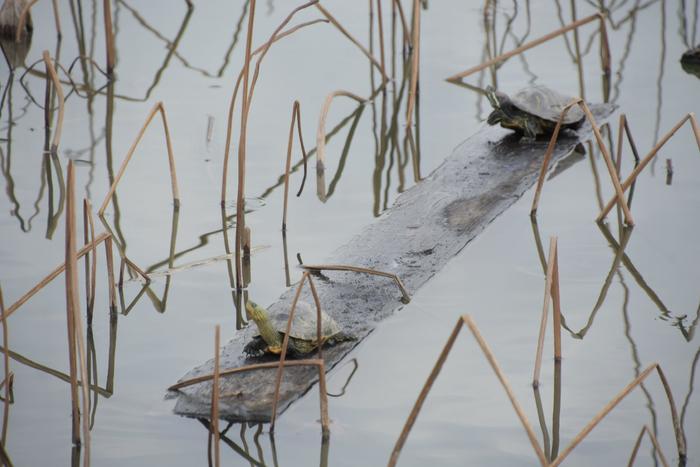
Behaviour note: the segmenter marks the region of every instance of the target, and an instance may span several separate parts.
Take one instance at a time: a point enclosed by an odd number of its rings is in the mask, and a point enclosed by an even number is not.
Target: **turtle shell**
[[[519,109],[542,119],[554,122],[558,122],[562,109],[574,99],[573,97],[565,96],[545,86],[539,85],[535,85],[521,90],[511,97],[511,102]],[[563,125],[569,125],[580,121],[586,116],[579,106],[574,106],[569,109],[563,121]]]
[[[290,336],[298,339],[311,341],[317,339],[317,313],[315,307],[306,302],[299,301],[296,307],[290,333]],[[328,315],[322,309],[321,313],[322,329],[322,336],[327,338],[337,334],[341,331],[339,325]],[[284,334],[286,332],[287,322],[289,318],[289,310],[273,315],[270,318],[275,329]]]

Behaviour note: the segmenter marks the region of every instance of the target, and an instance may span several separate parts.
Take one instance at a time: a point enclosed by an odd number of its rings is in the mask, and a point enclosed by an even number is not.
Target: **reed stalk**
[[[78,447],[81,443],[80,426],[80,416],[77,375],[78,371],[76,358],[77,326],[76,321],[79,314],[78,279],[75,230],[74,179],[74,167],[72,161],[69,161],[67,171],[66,220],[65,247],[65,261],[66,271],[65,278],[68,342],[69,363],[71,382],[71,395],[72,429],[73,444]],[[90,413],[84,410],[85,414]]]
[[[219,387],[220,343],[220,325],[216,325],[214,343],[215,343],[214,364],[212,387],[211,431],[212,431],[214,438],[214,466],[219,467],[220,465],[220,443],[219,420],[219,395],[220,391]]]
[[[377,14],[378,32],[379,38],[378,36],[380,51],[380,61],[381,69],[384,73],[384,76],[386,76],[386,65],[385,52],[384,37],[383,16],[381,4],[381,0],[376,0]],[[370,5],[371,3],[372,0],[370,0]]]
[[[95,299],[96,283],[97,251],[92,255],[91,270],[90,272],[89,259],[90,253],[88,252],[85,257],[86,300],[87,314],[87,319],[88,325],[92,323]],[[85,245],[90,244],[95,241],[95,230],[91,202],[85,197],[83,204],[84,240]]]
[[[554,343],[554,352],[555,362],[561,361],[561,314],[559,290],[558,259],[557,237],[551,237],[548,258],[542,314],[540,325],[533,377],[533,388],[539,387],[539,381],[545,335],[550,301],[550,296],[553,302],[553,321]]]
[[[105,239],[105,252],[108,276],[109,297],[110,303],[110,311],[115,313],[116,309],[116,301],[115,280],[113,258],[112,237],[110,236]]]
[[[107,74],[112,77],[115,63],[115,47],[112,20],[112,15],[111,0],[103,0],[103,7],[105,34],[106,57],[107,65]]]
[[[633,466],[644,434],[647,433],[653,445],[655,450],[659,455],[661,461],[664,467],[670,467],[663,453],[656,437],[646,424],[644,425],[641,430],[637,438],[629,459],[628,463],[628,467],[632,467]]]
[[[696,142],[700,152],[700,127],[693,112],[686,115],[673,126],[654,146],[641,160],[626,179],[621,184],[621,190],[624,192],[630,187],[644,168],[648,165],[658,152],[683,125],[686,121],[690,121]],[[615,200],[613,197],[605,206],[597,218],[597,221],[602,221],[607,215],[615,204]]]
[[[380,276],[390,278],[395,282],[402,295],[402,300],[405,304],[410,302],[410,296],[403,283],[399,277],[395,274],[368,268],[354,266],[333,264],[323,265],[315,265],[303,264],[300,266],[308,271],[320,271],[324,270],[343,271],[354,272]]]
[[[10,316],[19,308],[54,279],[64,271],[66,270],[66,263],[63,263],[58,266],[50,273],[9,307],[7,309],[5,313],[6,317]],[[77,251],[76,255],[79,259],[88,252],[93,250],[102,242],[111,237],[109,233],[102,233],[96,237],[94,241]]]
[[[401,451],[424,403],[452,348],[462,328],[466,326],[471,332],[507,394],[509,399],[525,430],[542,466],[548,466],[546,457],[529,422],[515,396],[507,380],[488,345],[481,335],[477,327],[469,315],[462,315],[458,320],[426,382],[421,391],[413,407],[391,454],[387,467],[395,467]]]
[[[249,98],[249,73],[256,0],[250,0],[250,7],[248,20],[243,72],[243,93],[241,107],[241,115],[238,154],[238,182],[236,204],[235,254],[236,280],[236,285],[238,289],[242,289],[241,254],[241,243],[243,231],[245,226],[244,217],[245,167],[246,149],[247,123],[249,108],[248,102]]]
[[[60,139],[62,134],[62,130],[64,117],[65,103],[65,98],[61,84],[59,80],[51,58],[48,51],[45,49],[42,55],[46,67],[47,75],[51,80],[56,91],[59,101],[59,105],[57,121],[50,149],[52,155],[57,155],[58,147],[60,143]]]
[[[293,104],[291,121],[288,139],[287,152],[284,177],[284,195],[283,208],[282,231],[286,233],[289,183],[294,128],[296,120],[298,136],[302,152],[304,172],[303,178],[299,189],[296,196],[300,196],[302,192],[306,178],[307,172],[307,155],[304,144],[301,129],[300,103],[296,99]]]
[[[112,198],[121,179],[138,145],[142,139],[146,130],[156,115],[160,115],[162,120],[166,143],[173,200],[174,206],[179,206],[179,193],[174,155],[171,140],[165,109],[162,102],[157,102],[148,115],[145,122],[140,129],[127,154],[98,212],[99,217],[104,217],[104,212]]]
[[[544,36],[533,40],[509,52],[497,56],[479,65],[449,77],[445,80],[454,82],[459,81],[468,76],[482,70],[498,64],[514,56],[548,41],[571,30],[591,22],[595,20],[599,20],[599,26],[601,34],[601,68],[607,77],[610,73],[610,58],[609,45],[607,39],[607,32],[605,24],[605,15],[601,13],[597,13],[587,17],[573,22]]]
[[[377,67],[383,78],[384,83],[389,80],[389,78],[382,66],[382,65],[364,46],[347,31],[334,16],[319,3],[316,3],[316,7],[341,33],[357,47],[361,50],[363,54],[367,57],[374,66]]]
[[[400,20],[402,25],[403,39],[404,46],[407,44],[411,44],[410,34],[409,33],[409,29],[403,8],[400,0],[392,0],[393,3],[398,11]]]
[[[10,391],[12,383],[9,362],[9,356],[7,352],[4,352],[4,379],[3,383],[4,387],[4,404],[2,430],[0,441],[1,446],[6,446],[7,432],[9,417]],[[6,318],[3,296],[1,286],[0,289],[0,318],[2,325],[3,345],[5,349],[9,348],[9,333],[7,325]]]
[[[416,98],[416,94],[418,87],[420,56],[420,18],[421,14],[420,9],[420,4],[419,0],[413,0],[412,40],[411,38],[412,47],[411,74],[409,92],[406,115],[407,127],[412,125],[413,114]]]

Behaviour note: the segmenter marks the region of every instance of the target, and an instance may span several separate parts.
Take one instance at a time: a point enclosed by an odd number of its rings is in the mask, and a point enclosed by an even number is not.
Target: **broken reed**
[[[655,450],[659,455],[661,461],[664,467],[669,467],[669,465],[655,435],[649,428],[647,425],[644,425],[641,430],[637,438],[632,451],[628,462],[628,466],[631,467],[634,463],[644,434],[646,433],[649,437],[653,445]]]
[[[605,23],[605,15],[601,13],[597,13],[580,20],[575,21],[542,37],[533,40],[509,52],[500,55],[479,65],[449,77],[445,80],[452,82],[457,82],[472,74],[500,63],[514,56],[548,41],[569,31],[577,28],[593,21],[599,20],[600,42],[601,67],[605,77],[609,77],[610,73],[610,52]]]
[[[535,216],[537,211],[540,196],[545,177],[558,137],[564,119],[568,112],[573,106],[578,105],[582,110],[591,125],[596,141],[605,161],[609,174],[616,192],[617,200],[623,210],[626,224],[630,226],[634,225],[634,223],[629,207],[624,197],[624,191],[619,179],[618,174],[607,147],[601,135],[600,130],[590,110],[585,102],[579,98],[575,98],[564,107],[558,120],[549,142],[542,164],[531,209],[531,216]]]
[[[160,115],[162,121],[168,155],[168,159],[172,193],[174,206],[179,206],[179,193],[174,156],[166,113],[162,102],[157,102],[151,110],[128,151],[126,156],[98,212],[98,215],[102,218],[107,207],[112,198],[121,179],[135,151],[142,139],[146,130],[156,115]]]
[[[410,296],[403,283],[399,277],[396,274],[363,267],[344,265],[331,264],[325,265],[315,265],[303,264],[300,266],[308,271],[320,271],[324,270],[343,271],[354,272],[390,278],[394,281],[401,292],[402,296],[402,300],[405,304],[410,302]]]
[[[316,166],[317,188],[317,197],[324,203],[327,199],[325,177],[325,151],[326,133],[325,129],[327,117],[333,99],[341,96],[350,98],[361,104],[368,102],[368,100],[348,91],[342,90],[336,90],[327,95],[324,101],[319,118],[316,137],[316,156],[317,162]]]
[[[669,404],[676,440],[680,465],[685,465],[686,455],[686,448],[683,433],[670,387],[664,373],[658,363],[653,363],[611,399],[584,427],[561,453],[552,462],[548,461],[526,416],[488,345],[481,335],[476,325],[469,315],[462,315],[458,320],[425,384],[422,389],[411,411],[392,452],[388,466],[394,467],[411,430],[424,403],[451,350],[460,331],[465,326],[469,329],[504,389],[519,419],[542,466],[558,466],[614,408],[655,370],[664,389]]]
[[[624,197],[624,192],[630,188],[644,168],[649,164],[662,148],[686,122],[690,122],[696,142],[700,152],[700,128],[694,113],[689,113],[676,123],[654,146],[641,160],[625,114],[621,114],[619,120],[615,163],[613,163],[611,156],[600,134],[600,130],[586,104],[580,99],[575,99],[566,106],[562,111],[556,125],[545,154],[539,176],[531,209],[531,217],[536,215],[542,188],[549,165],[560,130],[564,118],[572,106],[579,105],[583,110],[592,127],[596,140],[604,159],[613,183],[616,194],[606,204],[602,209],[596,220],[600,222],[606,217],[615,204],[620,205],[625,215],[625,221],[627,225],[634,226],[628,202]],[[638,163],[627,178],[621,182],[619,177],[622,152],[623,133],[624,133],[632,150],[635,159]]]
[[[292,147],[293,143],[294,127],[296,121],[298,137],[301,148],[304,172],[301,184],[296,196],[300,196],[303,190],[307,174],[307,153],[305,149],[301,128],[300,102],[295,100],[292,107],[292,114],[289,132],[285,167],[284,178],[284,193],[283,208],[282,231],[286,233],[289,184],[289,180],[291,165]]]
[[[387,82],[389,78],[385,70],[380,62],[356,39],[346,30],[334,16],[319,3],[316,3],[316,7],[344,36],[363,52],[363,53],[379,71],[383,78],[383,82]]]
[[[690,121],[692,130],[700,152],[700,127],[694,113],[690,112],[678,121],[654,146],[641,160],[632,171],[628,177],[621,183],[621,188],[624,193],[633,183],[641,172],[657,154],[659,150],[663,147],[686,122]],[[609,200],[599,215],[597,219],[599,221],[603,220],[611,210],[615,203],[615,198]],[[631,134],[625,121],[625,130],[630,138]]]
[[[50,78],[59,100],[59,108],[56,126],[50,149],[52,155],[57,155],[58,148],[62,132],[65,104],[65,99],[62,87],[54,67],[48,50],[44,50],[42,56],[45,64],[47,76]],[[48,105],[45,112],[49,112]]]
[[[88,386],[86,363],[86,359],[78,292],[78,274],[77,265],[75,219],[75,172],[72,160],[70,160],[67,169],[66,227],[65,241],[66,287],[66,303],[68,334],[69,364],[71,380],[71,393],[73,440],[75,445],[79,446],[81,442],[79,430],[80,410],[78,409],[77,372],[80,371],[83,408],[82,416],[83,426],[84,466],[90,466],[90,455],[89,408]],[[79,369],[76,362],[76,346],[79,360]]]

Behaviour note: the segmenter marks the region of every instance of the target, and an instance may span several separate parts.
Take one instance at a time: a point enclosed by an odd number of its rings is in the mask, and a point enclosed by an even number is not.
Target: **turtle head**
[[[523,112],[518,109],[507,95],[501,92],[496,91],[493,87],[489,86],[486,89],[486,95],[494,110],[489,115],[486,122],[490,125],[499,124],[505,128],[516,129],[522,128],[525,122],[523,120]]]
[[[250,300],[246,301],[246,309],[249,319],[253,320],[257,327],[261,337],[263,338],[270,348],[275,349],[281,347],[281,342],[279,332],[274,327],[266,310],[261,306]]]

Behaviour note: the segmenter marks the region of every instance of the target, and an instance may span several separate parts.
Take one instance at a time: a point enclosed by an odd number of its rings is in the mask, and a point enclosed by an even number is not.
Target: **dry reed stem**
[[[317,131],[317,170],[325,171],[325,142],[326,136],[325,127],[328,113],[333,99],[341,96],[353,99],[361,104],[365,103],[369,100],[348,91],[342,90],[336,90],[327,95],[321,110]]]
[[[626,223],[631,226],[635,224],[634,223],[629,207],[624,197],[624,190],[621,185],[615,166],[600,133],[599,128],[585,101],[577,97],[564,107],[557,122],[544,156],[531,209],[531,217],[536,214],[542,187],[548,167],[564,118],[573,105],[578,105],[582,110],[591,125],[597,143],[605,161],[607,169],[616,192],[618,202],[621,206],[624,213]]]
[[[98,212],[99,217],[103,217],[104,212],[112,198],[121,179],[138,145],[142,139],[146,130],[156,115],[157,114],[161,115],[166,142],[173,200],[175,206],[179,206],[179,194],[175,163],[172,145],[165,110],[162,102],[157,102],[148,115],[145,122],[140,129],[125,158]]]
[[[15,42],[20,42],[22,37],[23,31],[26,25],[30,12],[31,8],[39,1],[37,0],[30,0],[23,8],[20,14],[15,35]]]
[[[91,323],[94,309],[96,284],[97,251],[92,256],[91,272],[90,273],[89,259],[90,253],[88,252],[85,257],[86,299],[88,323]],[[83,205],[84,239],[86,245],[94,242],[95,238],[95,230],[91,202],[85,197]],[[88,226],[89,228],[89,238],[88,235]]]
[[[113,258],[112,238],[110,236],[105,239],[105,251],[108,275],[109,298],[111,311],[116,310],[116,303],[115,280]]]
[[[695,115],[692,111],[685,116],[655,144],[655,146],[645,155],[637,166],[633,170],[627,178],[622,182],[621,187],[622,191],[626,191],[636,179],[639,174],[649,163],[656,156],[658,152],[683,125],[686,121],[690,120],[692,128],[699,151],[700,149],[700,127],[697,122]],[[602,210],[597,219],[599,221],[603,220],[611,210],[615,203],[614,197],[605,206]]]
[[[112,21],[111,0],[103,0],[103,10],[105,33],[106,59],[107,61],[107,71],[108,75],[112,75],[115,63],[115,48]]]
[[[322,318],[320,301],[315,287],[309,273],[305,272],[300,282],[296,293],[292,303],[286,329],[280,354],[279,367],[278,365],[270,428],[270,433],[274,432],[278,404],[281,386],[282,375],[288,347],[288,342],[296,306],[302,289],[303,289],[304,281],[308,279],[313,298],[316,306],[317,316],[317,358],[323,365],[322,351],[323,342],[322,335]],[[325,366],[323,366],[324,377],[319,379],[320,402],[320,406],[323,436],[325,437],[329,435],[327,408],[327,393],[325,379]]]
[[[378,37],[380,49],[380,60],[381,68],[384,72],[386,77],[386,62],[385,55],[384,38],[383,15],[381,5],[381,0],[376,0],[377,12],[378,33],[379,37]],[[370,0],[370,7],[372,1]]]
[[[369,274],[385,277],[393,279],[400,290],[405,304],[410,302],[410,296],[401,280],[396,274],[367,268],[345,265],[330,264],[328,265],[312,265],[304,264],[300,266],[307,270],[319,271],[324,270],[345,271]]]
[[[295,120],[296,120],[298,136],[302,152],[304,170],[304,174],[300,188],[297,194],[297,198],[301,194],[305,182],[307,171],[307,153],[304,145],[301,127],[300,104],[298,100],[295,100],[293,104],[292,113],[288,139],[287,153],[284,178],[284,195],[283,208],[282,231],[286,233],[288,199],[289,183],[289,178],[291,166],[291,161],[293,138]]]
[[[420,60],[420,9],[419,0],[413,0],[413,13],[412,36],[412,51],[411,72],[409,92],[406,116],[407,126],[412,126],[413,110],[415,106],[415,102],[418,82],[418,71]]]
[[[637,438],[629,459],[628,463],[628,467],[632,467],[634,464],[643,436],[646,431],[655,449],[659,456],[664,467],[670,467],[661,449],[656,437],[646,424],[644,425],[641,430]]]
[[[547,266],[543,304],[535,362],[535,367],[533,375],[533,387],[537,388],[539,384],[540,373],[545,335],[550,301],[550,296],[554,302],[553,313],[554,351],[555,361],[561,361],[561,328],[560,305],[559,289],[557,237],[551,237],[549,251]]]
[[[264,369],[276,369],[279,364],[276,360],[275,362],[258,363],[235,368],[220,370],[219,375],[220,377],[229,376],[235,374]],[[177,391],[193,385],[213,380],[213,373],[209,374],[203,375],[186,380],[181,381],[171,386],[166,390],[170,391]],[[316,365],[317,360],[287,360],[284,364],[285,367],[303,366]]]
[[[82,346],[76,344],[82,336],[78,322],[80,315],[78,289],[78,279],[76,245],[75,218],[75,174],[73,162],[69,160],[67,171],[65,254],[66,271],[65,275],[66,305],[67,315],[69,359],[71,382],[71,399],[73,422],[73,440],[75,445],[81,445],[79,430],[80,411],[78,407],[77,372],[84,370],[84,355]],[[86,422],[84,426],[83,435],[85,443],[85,465],[89,465],[89,429]],[[87,391],[83,391],[83,421],[87,422]],[[77,368],[76,355],[76,346],[78,350],[80,363],[80,369]],[[81,376],[82,381],[85,382],[85,372]]]
[[[383,82],[389,81],[389,78],[382,66],[363,45],[350,34],[337,20],[334,16],[319,3],[314,6],[316,6],[319,10],[341,33],[363,52],[363,53],[375,67],[377,67],[383,78]]]
[[[227,124],[227,130],[222,175],[221,205],[224,206],[227,192],[227,184],[228,164],[230,156],[231,139],[233,128],[233,116],[238,90],[242,81],[243,75],[242,69],[237,79],[229,106]],[[318,19],[299,24],[281,33],[274,37],[270,38],[268,42],[274,43],[304,27],[312,25],[321,22],[328,22],[325,20]],[[267,47],[267,42],[255,50],[252,54],[254,56],[262,52]]]
[[[241,117],[239,135],[238,158],[238,182],[236,204],[235,254],[236,284],[238,289],[242,289],[241,256],[241,242],[244,225],[244,204],[245,182],[245,169],[247,124],[249,108],[248,102],[249,98],[249,73],[256,0],[250,0],[250,4],[245,51],[243,70],[243,93],[241,107]]]
[[[59,99],[59,105],[57,121],[52,141],[50,150],[52,154],[57,154],[58,146],[59,145],[62,132],[65,106],[65,99],[62,87],[54,67],[48,51],[44,49],[42,56],[46,67],[47,73],[51,80],[56,91],[56,93]]]
[[[397,6],[396,7],[399,13],[399,17],[402,25],[403,39],[404,44],[410,44],[411,42],[408,25],[407,22],[402,5],[400,0],[393,0],[393,4]]]
[[[8,308],[5,313],[6,317],[10,316],[33,296],[59,275],[66,269],[66,264],[65,262],[58,266],[35,286],[27,292]],[[100,243],[109,239],[111,240],[111,235],[108,233],[102,233],[96,237],[94,241],[77,251],[77,259],[83,256],[88,252],[94,250]]]
[[[9,417],[10,387],[12,382],[11,380],[9,362],[9,356],[7,352],[4,352],[4,379],[3,383],[4,387],[4,405],[2,431],[0,442],[4,447],[6,444],[7,430]],[[1,286],[0,288],[0,317],[2,325],[3,344],[4,348],[9,348],[9,332],[7,326],[3,296]]]
[[[510,401],[523,426],[542,466],[548,465],[545,455],[529,422],[515,396],[507,380],[488,345],[481,335],[470,315],[462,315],[458,320],[426,382],[421,391],[412,409],[392,452],[389,462],[387,467],[395,467],[401,451],[422,407],[424,402],[443,366],[464,324],[468,327],[507,394]]]
[[[216,325],[215,330],[215,343],[214,368],[212,386],[212,401],[211,418],[212,430],[214,437],[214,466],[219,467],[220,465],[220,448],[219,417],[219,371],[220,359],[219,355],[220,349],[220,325]]]
[[[309,278],[309,273],[305,272],[297,287],[296,292],[292,301],[286,328],[284,336],[277,370],[275,388],[273,400],[270,427],[270,432],[274,432],[277,409],[281,385],[282,375],[286,354],[288,347],[289,336],[291,331],[291,327],[299,298],[305,282]],[[316,339],[320,339],[320,332]]]
[[[499,63],[532,48],[550,40],[571,30],[598,19],[600,23],[601,37],[601,65],[605,75],[609,75],[610,71],[610,58],[609,45],[607,41],[607,32],[605,24],[605,15],[600,12],[571,23],[546,35],[531,41],[509,52],[496,56],[496,57],[481,64],[447,78],[447,81],[458,81],[472,74]]]
[[[610,412],[634,389],[641,384],[654,369],[656,369],[665,391],[670,407],[676,437],[679,459],[684,463],[686,456],[686,448],[682,433],[682,428],[679,421],[674,401],[668,383],[662,370],[658,363],[654,363],[649,366],[637,377],[624,388],[593,417],[593,418],[557,457],[549,465],[552,467],[558,466],[573,450],[597,425]]]

